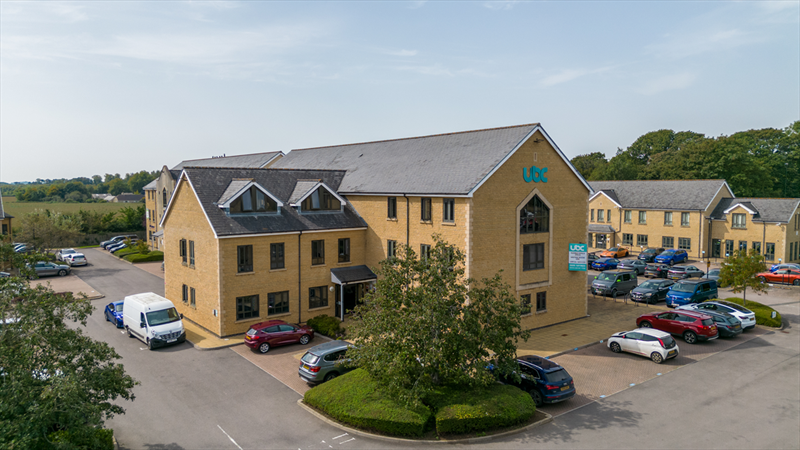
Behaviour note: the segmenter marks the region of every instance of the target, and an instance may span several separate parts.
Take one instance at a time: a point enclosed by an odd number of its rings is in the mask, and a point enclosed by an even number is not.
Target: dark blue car
[[[519,370],[520,379],[519,383],[510,376],[501,376],[500,380],[507,384],[516,386],[530,394],[537,407],[547,403],[557,403],[573,397],[576,392],[573,379],[562,366],[557,363],[535,355],[527,355],[517,359]]]
[[[673,265],[679,263],[684,262],[688,260],[688,253],[684,250],[668,249],[656,257],[655,260],[658,263]]]
[[[600,258],[596,260],[591,265],[592,269],[602,271],[612,269],[616,269],[619,263],[619,260],[614,258]]]
[[[105,319],[115,324],[119,328],[123,328],[123,301],[117,301],[108,304],[105,308]]]

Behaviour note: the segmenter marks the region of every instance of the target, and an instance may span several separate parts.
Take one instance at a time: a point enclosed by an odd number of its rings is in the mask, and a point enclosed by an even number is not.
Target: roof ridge
[[[401,138],[380,140],[343,144],[323,146],[294,149],[290,151],[315,150],[348,146],[352,146],[401,141],[402,141],[435,137],[448,136],[471,133],[490,131],[500,130],[532,126],[539,126],[541,123],[530,123],[511,126],[499,127],[474,130],[470,130],[446,133]]]
[[[289,171],[306,172],[310,171],[319,172],[347,172],[343,169],[308,169],[286,168],[270,168],[248,167],[223,167],[201,166],[186,166],[182,169],[221,170],[243,170],[266,171]]]
[[[265,155],[267,154],[282,153],[282,151],[278,151],[262,152],[242,154],[236,155],[226,156],[228,155],[222,156],[214,156],[206,158],[199,158],[184,160],[180,163],[191,161],[202,161],[216,159],[224,159],[244,156]]]
[[[784,197],[738,197],[733,200],[740,200],[738,201],[747,200],[800,200],[800,198]]]
[[[724,179],[674,179],[662,180],[657,180],[596,180],[588,181],[589,183],[604,182],[648,182],[669,181],[679,181],[683,182],[690,181],[727,181]]]

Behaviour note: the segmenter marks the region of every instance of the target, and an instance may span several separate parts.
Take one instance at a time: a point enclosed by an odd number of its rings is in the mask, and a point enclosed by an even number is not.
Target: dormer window
[[[277,212],[277,203],[270,198],[257,188],[253,186],[246,190],[237,198],[230,203],[230,212],[234,214],[239,213]]]
[[[301,207],[302,211],[337,211],[341,209],[341,202],[332,194],[323,187],[319,187],[301,202]]]

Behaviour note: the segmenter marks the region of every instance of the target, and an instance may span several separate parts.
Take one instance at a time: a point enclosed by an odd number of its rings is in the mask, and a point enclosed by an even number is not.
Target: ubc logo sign
[[[569,251],[579,252],[586,251],[587,249],[585,244],[570,244],[569,247]]]
[[[523,168],[523,177],[526,182],[538,182],[540,181],[545,183],[549,180],[544,176],[548,169],[547,167],[539,169],[537,166],[532,166],[529,171],[528,168]]]

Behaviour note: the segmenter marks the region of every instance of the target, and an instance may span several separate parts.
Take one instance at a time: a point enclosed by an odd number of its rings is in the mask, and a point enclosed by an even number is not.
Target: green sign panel
[[[587,271],[588,255],[587,256],[588,244],[575,244],[571,243],[569,246],[569,271]]]

